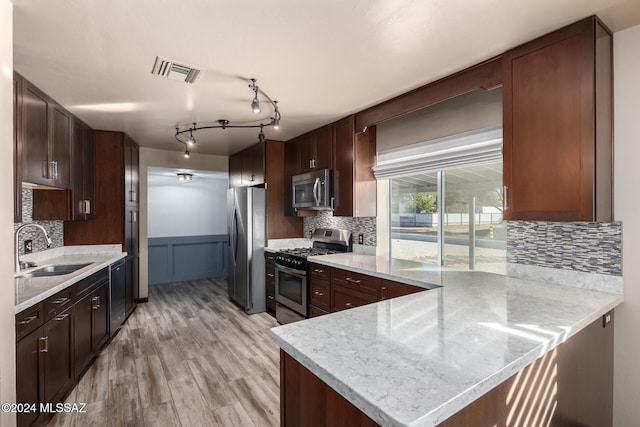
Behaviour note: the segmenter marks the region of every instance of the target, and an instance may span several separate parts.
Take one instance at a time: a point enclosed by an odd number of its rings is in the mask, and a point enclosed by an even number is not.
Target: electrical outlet
[[[363,244],[364,242],[364,238],[363,234],[359,234],[358,238],[358,242],[359,244]]]
[[[613,313],[609,312],[605,314],[604,314],[602,318],[603,323],[603,327],[606,327],[612,320],[612,314]]]
[[[33,251],[32,240],[30,239],[26,239],[24,242],[24,253],[27,254],[31,253]]]

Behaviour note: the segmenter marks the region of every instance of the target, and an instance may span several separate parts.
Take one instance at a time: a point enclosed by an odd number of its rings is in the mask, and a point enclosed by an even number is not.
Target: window
[[[500,148],[501,128],[476,132],[470,141],[468,133],[438,141],[418,144],[406,148],[407,156],[402,155],[402,149],[393,150],[393,153],[380,153],[375,175],[389,177],[390,205],[390,256],[396,258],[432,263],[449,267],[484,271],[502,274],[506,274],[506,231],[502,218],[502,164]],[[448,155],[443,154],[444,143]],[[438,155],[430,156],[434,151],[438,151]]]

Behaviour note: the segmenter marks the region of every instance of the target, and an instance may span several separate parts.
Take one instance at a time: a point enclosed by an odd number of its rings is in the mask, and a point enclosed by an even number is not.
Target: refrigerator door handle
[[[237,254],[238,249],[237,245],[238,231],[238,225],[237,210],[234,206],[233,221],[234,225],[233,246],[234,265],[237,264],[238,252]]]

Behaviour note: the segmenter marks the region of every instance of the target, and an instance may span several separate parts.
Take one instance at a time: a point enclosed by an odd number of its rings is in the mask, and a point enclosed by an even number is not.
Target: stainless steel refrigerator
[[[234,301],[245,309],[246,313],[251,314],[265,311],[266,307],[265,292],[265,270],[264,249],[266,242],[266,194],[263,188],[241,187],[228,189],[228,230],[229,238],[228,291],[230,299]]]

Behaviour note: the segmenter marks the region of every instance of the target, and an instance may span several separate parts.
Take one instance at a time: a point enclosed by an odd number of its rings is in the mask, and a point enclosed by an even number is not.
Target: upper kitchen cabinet
[[[267,239],[299,237],[303,232],[302,218],[288,217],[284,214],[291,205],[290,198],[285,197],[290,193],[291,183],[286,184],[285,143],[280,141],[266,140],[265,142],[256,144],[234,155],[229,157],[229,187],[252,186],[264,186],[266,190],[267,213],[266,224],[266,235]],[[291,145],[287,143],[287,148]]]
[[[14,171],[14,223],[22,222],[22,145],[20,144],[21,138],[21,117],[20,112],[22,105],[22,96],[23,78],[14,71],[13,78],[13,117]]]
[[[371,217],[376,216],[376,182],[372,169],[375,163],[376,141],[375,126],[367,128],[365,132],[355,134],[354,116],[350,116],[332,124],[333,138],[333,161],[334,167],[333,174],[334,216],[365,217]]]
[[[504,86],[503,90],[504,110],[504,218],[514,220],[584,221],[608,221],[612,219],[612,37],[610,31],[595,17],[590,17],[504,53]]]
[[[64,188],[70,188],[70,145],[72,116],[54,101],[28,81],[23,79],[21,118],[21,138],[23,167],[22,172],[22,181],[43,185]]]
[[[296,138],[295,143],[297,145],[298,159],[298,166],[296,170],[296,174],[300,174],[309,172],[313,170],[324,169],[332,169],[333,163],[332,140],[332,125],[327,125]]]
[[[73,123],[71,155],[71,168],[72,174],[71,178],[72,196],[72,219],[77,220],[94,218],[95,186],[94,188],[95,176],[94,166],[95,162],[95,139],[93,130],[79,120],[75,119]]]
[[[257,186],[265,184],[265,156],[263,144],[256,144],[244,150],[229,157],[229,187],[233,188],[245,186]]]

